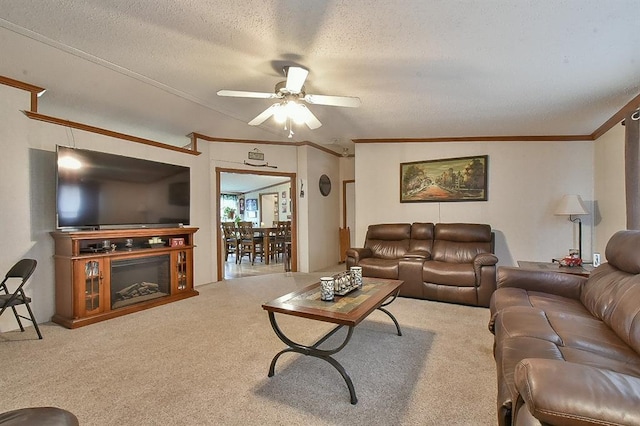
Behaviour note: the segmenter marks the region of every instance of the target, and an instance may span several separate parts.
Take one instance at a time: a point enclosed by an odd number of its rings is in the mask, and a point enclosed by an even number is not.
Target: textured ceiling
[[[530,135],[581,135],[590,134],[640,92],[640,0],[428,0],[361,0],[339,1],[267,0],[66,0],[46,1],[0,0],[0,74],[49,89],[38,104],[42,113],[181,146],[187,144],[186,134],[196,132],[215,137],[273,140],[287,140],[287,132],[270,120],[256,128],[245,124],[274,102],[269,100],[224,98],[215,95],[221,89],[269,92],[283,79],[282,65],[299,64],[311,70],[305,86],[309,94],[360,96],[363,106],[354,109],[314,105],[309,107],[324,125],[316,130],[297,128],[294,140],[316,142],[341,152],[355,138],[413,138]]]

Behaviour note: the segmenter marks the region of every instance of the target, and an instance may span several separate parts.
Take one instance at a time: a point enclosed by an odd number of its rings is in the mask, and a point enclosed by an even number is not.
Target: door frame
[[[346,196],[347,190],[347,185],[350,183],[355,183],[355,179],[351,179],[347,180],[343,180],[342,183],[342,196],[343,218],[343,228],[347,228],[347,194]]]
[[[291,173],[263,171],[223,168],[215,167],[215,220],[217,256],[217,281],[224,280],[224,256],[222,244],[222,236],[220,218],[220,177],[221,173],[243,174],[262,175],[288,177],[290,180],[292,199],[291,240],[291,272],[297,272],[297,195],[297,188],[296,184],[297,180],[297,173]]]

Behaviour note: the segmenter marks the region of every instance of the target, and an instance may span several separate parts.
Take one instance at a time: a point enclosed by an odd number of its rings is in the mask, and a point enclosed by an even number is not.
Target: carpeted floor
[[[274,378],[266,377],[271,358],[285,346],[276,337],[260,304],[317,280],[322,274],[277,274],[218,282],[198,287],[200,296],[70,331],[50,323],[41,326],[45,340],[38,341],[34,331],[0,333],[0,384],[3,390],[0,412],[27,406],[58,406],[76,413],[82,425],[287,425],[294,424],[317,425],[495,425],[495,365],[491,354],[492,337],[487,330],[488,309],[401,298],[388,307],[400,322],[404,336],[397,336],[392,322],[383,313],[375,312],[356,328],[350,344],[336,356],[352,378],[360,402],[351,406],[347,387],[338,372],[326,362],[296,354],[285,354],[278,362]],[[332,326],[319,322],[279,315],[281,327],[294,338],[311,343]]]

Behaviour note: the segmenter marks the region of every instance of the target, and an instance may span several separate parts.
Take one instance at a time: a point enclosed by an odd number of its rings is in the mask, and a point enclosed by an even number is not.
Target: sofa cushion
[[[385,259],[397,259],[402,258],[409,249],[409,245],[411,234],[411,224],[379,224],[377,225],[369,225],[365,242],[365,247],[371,250],[373,257]]]
[[[491,312],[497,312],[504,308],[514,306],[535,307],[545,311],[550,310],[564,311],[569,314],[580,314],[585,316],[592,317],[579,300],[542,292],[530,291],[521,288],[513,287],[504,287],[499,289],[499,292],[494,293],[494,296],[491,301]]]
[[[640,230],[626,230],[615,233],[609,240],[605,249],[605,256],[609,264],[622,271],[632,274],[640,274],[640,251],[637,250],[640,243]]]
[[[399,272],[399,261],[395,259],[365,258],[359,262],[358,266],[362,267],[363,276],[390,279],[397,279]]]
[[[589,277],[582,293],[581,300],[593,316],[600,319],[637,352],[640,353],[640,275],[627,273],[616,269],[610,264],[603,264]]]
[[[497,399],[499,415],[505,415],[503,407],[509,409],[519,393],[515,381],[514,373],[518,364],[522,361],[528,359],[540,359],[561,361],[570,365],[577,364],[637,377],[640,372],[640,366],[637,355],[633,358],[623,359],[616,353],[614,358],[588,350],[564,346],[559,346],[555,343],[540,337],[540,333],[536,336],[526,336],[526,332],[521,335],[516,335],[500,339],[496,336],[496,351],[495,355],[498,378],[498,394]],[[508,323],[511,318],[504,318],[500,324]],[[627,348],[626,353],[633,357],[632,352]],[[604,341],[600,349],[607,349]],[[610,331],[608,336],[615,336]]]
[[[529,337],[550,342],[556,345],[561,345],[562,341],[549,322],[544,311],[536,308],[520,306],[514,306],[505,309],[496,316],[496,320],[495,327],[497,340],[502,341],[503,339],[515,337]]]
[[[640,425],[640,394],[638,390],[639,382],[637,378],[603,369],[593,368],[583,365],[552,360],[534,359],[526,359],[517,365],[514,376],[517,389],[521,397],[517,402],[515,413],[514,425],[588,425]],[[598,392],[602,389],[606,389],[606,393]]]
[[[425,252],[429,254],[428,259],[432,251],[434,234],[434,223],[413,223],[411,226],[411,237],[409,251],[414,252]]]
[[[498,380],[498,386],[497,403],[500,413],[500,407],[505,407],[510,408],[513,400],[517,395],[517,390],[515,386],[514,375],[515,369],[517,364],[524,359],[529,358],[537,358],[563,360],[563,357],[557,345],[547,341],[530,337],[513,337],[502,340],[496,347],[495,357]],[[502,417],[506,414],[502,412]]]
[[[567,314],[566,312],[549,310],[545,311],[535,308],[515,306],[503,309],[496,318],[496,337],[498,341],[512,337],[529,337],[550,342],[558,346],[566,360],[575,362],[589,360],[597,360],[600,366],[613,362],[618,361],[624,364],[634,365],[634,372],[640,365],[640,360],[635,352],[627,345],[603,322],[591,316]]]
[[[466,224],[458,223],[440,224],[435,224],[432,258],[439,261],[450,263],[468,263],[473,262],[474,257],[480,253],[491,253],[493,248],[491,226],[482,224]]]
[[[476,277],[473,264],[453,263],[432,260],[424,263],[422,271],[422,277],[424,282],[429,283],[436,283],[442,285],[469,287],[475,287],[476,283]]]

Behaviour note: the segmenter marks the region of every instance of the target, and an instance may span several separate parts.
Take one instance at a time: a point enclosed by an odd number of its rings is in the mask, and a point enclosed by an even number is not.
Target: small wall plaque
[[[256,149],[252,151],[249,151],[248,154],[248,159],[251,160],[255,160],[264,161],[264,153],[260,152],[260,151]]]

